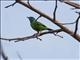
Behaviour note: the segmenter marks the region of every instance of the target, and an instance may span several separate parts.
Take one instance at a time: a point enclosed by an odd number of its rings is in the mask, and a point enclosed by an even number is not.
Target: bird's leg
[[[40,32],[37,32],[35,36],[37,36],[35,37],[41,41],[43,40],[38,37],[38,36]]]

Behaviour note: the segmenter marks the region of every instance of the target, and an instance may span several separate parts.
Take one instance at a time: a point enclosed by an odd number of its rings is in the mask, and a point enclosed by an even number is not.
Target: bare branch
[[[61,2],[67,2],[72,1],[74,0],[58,0]]]
[[[63,2],[77,9],[80,9],[80,4],[72,2],[71,1],[73,0],[60,0],[58,1]]]
[[[20,55],[18,51],[16,51],[17,55],[18,56],[20,60],[23,60],[21,55]]]
[[[28,4],[30,8],[31,6],[29,0],[27,0],[27,4]]]
[[[14,2],[14,3],[7,6],[5,8],[11,7],[12,5],[12,7],[18,2]]]
[[[74,3],[75,2],[71,2],[65,1],[67,2],[63,2],[75,8],[76,9],[80,9],[80,4]]]
[[[36,36],[36,33],[34,34],[33,35],[20,38],[13,38],[9,39],[5,38],[0,38],[2,40],[11,41],[15,41],[15,42],[27,40],[34,38],[36,38],[35,34]],[[59,29],[55,30],[46,32],[42,32],[39,34],[37,35],[39,36],[46,35],[44,34],[49,34],[58,33],[64,31],[62,29]],[[58,36],[60,35],[56,35],[54,36]]]
[[[57,0],[55,0],[55,8],[53,14],[53,20],[55,21],[56,20],[56,16],[57,6]]]
[[[35,20],[37,21],[41,16],[41,15]]]
[[[78,25],[80,17],[80,12],[77,14],[79,14],[78,19],[77,17],[75,28],[74,35],[75,37],[78,29]],[[76,13],[77,13],[77,12],[76,11]]]
[[[3,60],[8,60],[8,56],[5,55],[7,54],[5,54],[3,49],[1,44],[1,54],[3,58]]]
[[[28,5],[30,5],[29,0],[27,0]]]
[[[76,20],[75,22],[67,23],[59,23],[63,25],[68,25],[76,23]]]

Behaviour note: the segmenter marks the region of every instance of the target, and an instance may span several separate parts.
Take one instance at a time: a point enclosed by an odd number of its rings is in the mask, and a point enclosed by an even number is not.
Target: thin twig
[[[29,0],[27,0],[27,2],[29,6],[30,8],[31,6]]]
[[[76,20],[75,22],[69,23],[59,23],[63,25],[68,25],[76,23]]]
[[[30,6],[29,0],[27,0],[27,2]]]
[[[16,52],[20,60],[23,60],[21,55],[20,55],[18,51]]]
[[[42,16],[40,15],[41,16],[37,17],[36,21]]]
[[[3,58],[3,60],[8,60],[8,57],[4,52],[2,45],[1,46],[1,54]]]
[[[54,34],[54,35],[59,37],[62,38],[64,37],[57,34],[59,33],[57,32],[52,34]]]
[[[74,34],[75,37],[78,29],[78,25],[80,17],[80,13],[78,13],[79,15],[76,21],[75,29]]]
[[[54,22],[56,20],[56,16],[57,6],[57,2],[59,1],[55,0],[55,8],[53,14],[53,18]]]
[[[5,8],[11,7],[12,5],[12,7],[18,2],[14,2],[14,3],[7,6]]]

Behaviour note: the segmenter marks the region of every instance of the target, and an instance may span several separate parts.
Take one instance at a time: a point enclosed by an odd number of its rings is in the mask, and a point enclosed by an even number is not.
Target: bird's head
[[[26,17],[29,19],[30,23],[31,23],[36,19],[33,17]]]

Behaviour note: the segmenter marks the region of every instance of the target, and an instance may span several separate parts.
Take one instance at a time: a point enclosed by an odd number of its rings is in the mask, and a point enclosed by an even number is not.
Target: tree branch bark
[[[80,4],[72,2],[70,1],[77,1],[75,0],[59,0],[60,2],[64,2],[64,3],[69,5],[77,9],[80,9]]]
[[[36,33],[30,36],[23,37],[19,38],[13,38],[9,39],[5,38],[0,38],[2,40],[11,41],[15,41],[15,42],[27,40],[34,38],[36,38],[35,34],[36,36]],[[54,34],[55,36],[62,37],[56,34],[56,35],[53,33],[58,33],[64,31],[62,29],[59,29],[55,30],[46,32],[42,32],[39,34],[37,35],[40,36],[47,34]]]
[[[63,2],[65,3],[76,8],[76,9],[80,9],[80,4],[74,3],[75,2],[71,2],[65,1],[67,2]]]

